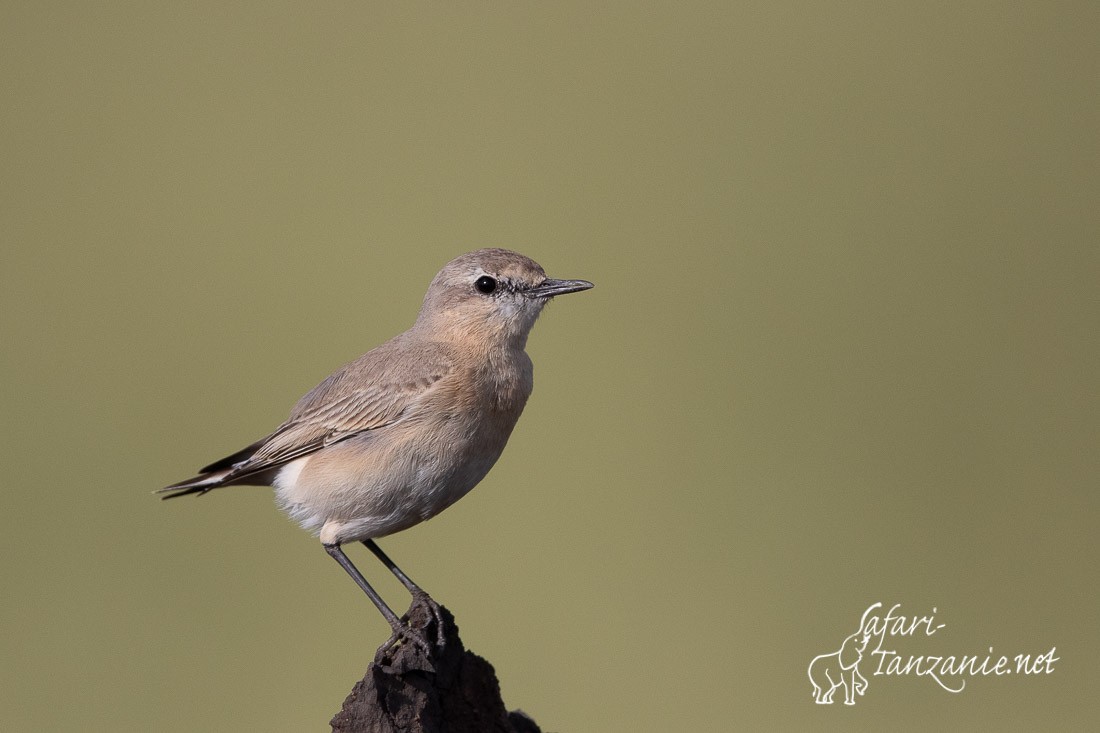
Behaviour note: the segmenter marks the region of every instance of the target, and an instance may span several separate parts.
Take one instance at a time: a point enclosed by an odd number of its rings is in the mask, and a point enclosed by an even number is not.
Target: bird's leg
[[[393,629],[393,633],[388,641],[383,645],[383,649],[389,650],[399,639],[408,639],[421,648],[425,653],[429,652],[426,642],[401,621],[380,596],[370,585],[362,574],[344,553],[338,544],[324,544],[325,551],[338,562],[376,606]]]
[[[436,621],[437,627],[437,643],[441,649],[445,646],[444,625],[441,611],[439,605],[422,589],[411,580],[384,552],[372,539],[362,541],[364,545],[383,563],[406,588],[413,597],[414,604],[421,604],[426,606]]]

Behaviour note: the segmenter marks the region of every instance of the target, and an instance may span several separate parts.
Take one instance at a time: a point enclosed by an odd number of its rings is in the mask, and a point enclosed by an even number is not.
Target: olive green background
[[[3,477],[0,493],[0,728],[57,731],[322,731],[388,631],[380,616],[313,539],[278,513],[266,489],[240,488],[165,504],[148,493],[265,434],[328,371],[410,325],[430,277],[452,256],[484,245],[510,246],[540,261],[552,276],[590,278],[597,289],[558,299],[530,337],[537,388],[502,460],[477,490],[437,519],[381,543],[411,575],[456,613],[466,644],[496,665],[506,700],[554,731],[1086,729],[1100,717],[1097,626],[1100,265],[1097,3],[916,3],[19,3],[0,5],[0,292]],[[835,650],[875,600],[946,624],[934,637],[897,643],[908,654],[1040,653],[1058,647],[1052,675],[973,678],[954,696],[924,677],[875,677],[856,707],[814,705],[805,669],[813,656]],[[362,550],[349,551],[396,607],[404,591]]]

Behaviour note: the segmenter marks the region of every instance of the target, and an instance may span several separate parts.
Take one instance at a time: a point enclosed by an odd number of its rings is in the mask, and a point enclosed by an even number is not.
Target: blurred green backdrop
[[[161,504],[149,492],[267,433],[304,392],[338,365],[410,325],[430,277],[453,255],[488,244],[532,255],[554,276],[591,278],[598,288],[550,307],[530,339],[537,389],[503,459],[477,491],[436,519],[382,543],[406,570],[456,613],[466,643],[497,666],[506,700],[554,731],[1081,729],[1100,718],[1097,622],[1099,207],[1098,5],[1094,2],[810,3],[24,3],[0,5],[0,251],[4,474],[0,500],[0,728],[91,731],[322,730],[387,633],[384,622],[319,546],[278,512],[266,489],[231,489],[200,500]],[[813,656],[836,649],[874,600],[947,625],[917,653],[1043,652],[1058,646],[1053,675],[974,679],[956,696],[919,677],[874,678],[856,707],[813,705],[805,669]],[[355,555],[395,605],[406,599],[379,565]]]

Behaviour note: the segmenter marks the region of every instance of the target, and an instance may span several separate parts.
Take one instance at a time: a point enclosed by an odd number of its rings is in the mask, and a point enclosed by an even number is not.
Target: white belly
[[[353,438],[291,462],[282,467],[273,481],[278,505],[305,529],[315,534],[326,544],[338,544],[380,537],[400,531],[435,516],[467,493],[484,477],[499,456],[499,450],[480,451],[476,460],[454,442],[443,442],[452,449],[425,453],[399,441],[389,440],[392,434],[378,440]]]

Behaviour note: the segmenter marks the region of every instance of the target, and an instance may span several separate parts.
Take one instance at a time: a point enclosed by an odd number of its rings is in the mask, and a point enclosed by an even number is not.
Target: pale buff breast
[[[308,531],[319,532],[323,543],[343,543],[388,535],[433,517],[470,491],[486,475],[501,454],[531,391],[530,362],[522,352],[523,359],[504,366],[494,359],[500,380],[488,380],[482,375],[456,375],[456,379],[393,425],[354,436],[282,467],[274,482],[279,504]]]

